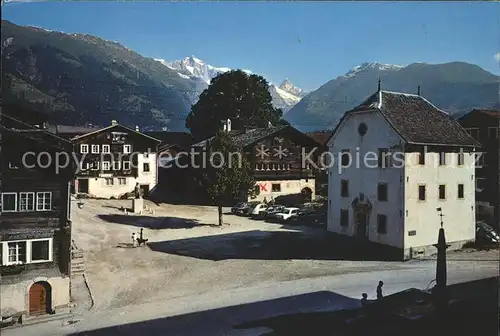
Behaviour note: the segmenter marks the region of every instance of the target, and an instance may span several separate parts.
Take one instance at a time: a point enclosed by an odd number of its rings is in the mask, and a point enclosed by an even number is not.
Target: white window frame
[[[126,185],[127,183],[127,182],[126,178],[118,178],[118,184],[121,185]],[[124,181],[123,182],[123,183],[120,182]]]
[[[37,263],[52,262],[53,260],[53,239],[51,238],[44,238],[40,239],[31,239],[27,245],[27,262],[32,263]],[[32,251],[32,243],[36,241],[48,241],[49,245],[48,251],[48,255],[49,259],[47,260],[33,260]]]
[[[1,194],[1,212],[17,212],[18,206],[18,201],[17,197],[18,197],[16,192],[6,192]],[[13,210],[4,210],[4,206],[5,202],[4,201],[4,196],[6,195],[14,195],[15,201],[15,209]]]
[[[99,145],[95,144],[92,144],[91,147],[91,153],[94,154],[98,154],[100,153],[99,149]]]
[[[98,161],[96,161],[92,163],[95,163],[95,165],[92,165],[91,170],[100,170],[100,162]]]
[[[106,171],[110,170],[110,162],[108,161],[103,161],[102,164],[102,170],[106,170]]]
[[[30,212],[35,211],[36,197],[35,192],[20,192],[19,194],[18,207],[18,211],[21,212]],[[26,196],[31,195],[33,198],[33,200],[31,204],[31,208],[30,210],[28,205],[27,207],[29,209],[23,210],[21,210],[21,198],[24,196],[28,197]],[[27,200],[29,199],[27,198],[26,198]],[[29,206],[28,202],[27,203]]]
[[[143,162],[143,172],[146,173],[150,173],[151,171],[151,166],[149,162]],[[146,170],[144,169],[146,164],[147,164],[148,170]]]
[[[36,195],[36,211],[51,211],[52,209],[52,192],[37,192]],[[43,198],[43,202],[42,204],[43,208],[41,209],[39,209],[39,195],[41,195],[42,194],[48,194],[49,196],[49,204],[50,208],[48,209],[45,208],[45,197]]]
[[[130,161],[123,161],[123,170],[129,170],[132,168],[130,167],[131,165]],[[125,167],[128,166],[128,168]]]
[[[2,260],[0,260],[0,264],[7,266],[12,265],[27,264],[31,264],[49,262],[53,262],[53,238],[42,238],[38,239],[22,240],[17,240],[0,242],[0,247],[2,250]],[[49,241],[49,260],[32,260],[32,241]],[[24,262],[20,261],[10,262],[9,259],[9,243],[26,243],[26,261]]]
[[[123,153],[126,154],[130,154],[132,150],[131,146],[130,144],[127,144],[123,145]]]
[[[83,154],[88,154],[89,152],[89,145],[87,144],[81,144],[80,147],[80,153]]]
[[[114,171],[115,170],[120,170],[120,161],[113,161],[112,166]]]
[[[106,186],[114,186],[114,178],[110,177],[112,178],[105,178],[105,182],[104,180]],[[107,182],[110,181],[110,183]]]
[[[102,146],[102,153],[110,153],[110,145],[105,144],[103,145]]]
[[[10,241],[2,242],[3,247],[2,254],[3,261],[3,265],[16,265],[28,263],[28,242],[25,240],[17,240],[15,241]],[[16,245],[16,261],[9,261],[10,254],[9,253],[9,242],[10,244],[15,243],[25,243],[26,262],[20,261],[19,260],[19,249]]]

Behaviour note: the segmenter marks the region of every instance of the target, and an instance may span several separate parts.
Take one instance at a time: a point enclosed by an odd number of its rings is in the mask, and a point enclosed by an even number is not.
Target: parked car
[[[253,210],[260,202],[254,201],[250,202],[247,202],[248,206],[243,210],[242,215],[249,216]]]
[[[283,211],[276,214],[276,219],[280,221],[285,221],[295,216],[297,216],[299,209],[300,208],[292,207],[288,207],[290,208],[285,208]]]
[[[499,244],[500,242],[500,235],[490,226],[483,221],[480,221],[476,222],[476,243],[491,244]]]
[[[250,206],[251,205],[247,202],[241,202],[232,207],[230,212],[236,215],[243,215],[245,212]]]
[[[274,205],[269,207],[268,207],[265,213],[265,218],[267,219],[275,217],[275,215],[279,213],[285,209],[285,206],[281,205]]]
[[[267,209],[267,205],[263,203],[259,203],[254,207],[250,213],[250,216],[253,218],[260,218],[264,216]]]

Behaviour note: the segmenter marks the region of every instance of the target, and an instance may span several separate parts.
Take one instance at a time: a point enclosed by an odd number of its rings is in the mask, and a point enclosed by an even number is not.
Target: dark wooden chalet
[[[101,188],[101,183],[90,187],[89,179],[105,179],[104,185],[110,187],[129,188],[118,193],[131,192],[138,181],[145,195],[157,184],[157,155],[159,140],[138,131],[119,124],[113,121],[111,126],[99,129],[92,132],[77,136],[71,139],[75,146],[75,150],[79,163],[75,185],[75,192],[89,194],[99,197],[109,197],[111,191],[107,188]],[[140,180],[147,175],[147,182]],[[120,196],[113,193],[113,197]]]
[[[274,192],[278,194],[283,193],[287,183],[294,181],[303,181],[311,183],[311,187],[306,187],[296,190],[296,194],[305,193],[305,198],[310,198],[314,193],[314,181],[317,170],[318,159],[323,150],[323,145],[291,126],[284,126],[242,130],[229,130],[236,145],[240,148],[242,153],[250,160],[257,185],[261,194]],[[162,165],[160,161],[159,184],[166,198],[175,197],[180,199],[193,201],[197,197],[206,196],[204,190],[200,181],[193,177],[198,176],[193,170],[200,169],[202,162],[197,162],[203,159],[203,154],[213,137],[192,145],[190,152],[197,156],[193,160],[191,155],[183,155],[174,160],[167,161]],[[311,151],[314,165],[302,160]],[[209,156],[205,161],[209,165]]]
[[[476,199],[477,201],[490,203],[494,208],[494,225],[500,229],[500,110],[492,110],[476,109],[458,119],[459,122],[471,136],[481,143],[482,147],[480,156],[478,159],[476,170],[476,179],[477,183],[476,192]]]
[[[74,171],[73,161],[57,163],[56,157],[66,155],[70,156],[72,151],[72,143],[44,130],[31,126],[7,115],[3,115],[1,124],[2,146],[0,165],[1,174],[0,221],[0,253],[2,285],[1,302],[2,316],[23,315],[35,315],[56,312],[60,309],[66,309],[69,303],[69,291],[71,232],[69,187]],[[57,296],[52,295],[57,290]]]

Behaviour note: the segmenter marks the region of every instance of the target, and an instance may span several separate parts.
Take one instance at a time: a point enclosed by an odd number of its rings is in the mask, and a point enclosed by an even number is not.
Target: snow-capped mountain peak
[[[280,89],[297,97],[302,97],[304,93],[303,90],[295,86],[290,82],[288,78],[284,78],[286,79],[277,87]]]
[[[188,79],[195,81],[200,89],[200,93],[209,85],[211,80],[218,75],[233,70],[228,67],[217,67],[206,63],[202,60],[194,56],[189,56],[181,60],[177,60],[169,62],[162,59],[154,59],[157,61],[177,72],[179,76]],[[270,93],[273,99],[273,104],[277,107],[286,112],[297,103],[299,102],[304,95],[303,90],[294,86],[287,78],[278,86],[270,83]],[[252,71],[248,70],[241,70],[248,74],[252,74]]]
[[[371,69],[377,69],[383,71],[397,71],[403,68],[405,66],[388,64],[383,64],[376,62],[365,62],[355,67],[348,72],[344,75],[345,78],[349,78],[361,72]]]

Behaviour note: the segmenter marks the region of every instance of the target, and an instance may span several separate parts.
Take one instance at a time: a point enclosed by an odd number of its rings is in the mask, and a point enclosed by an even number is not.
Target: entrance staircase
[[[71,276],[73,277],[79,275],[83,275],[85,271],[85,266],[83,250],[77,248],[77,247],[74,241],[72,241],[71,250]]]

